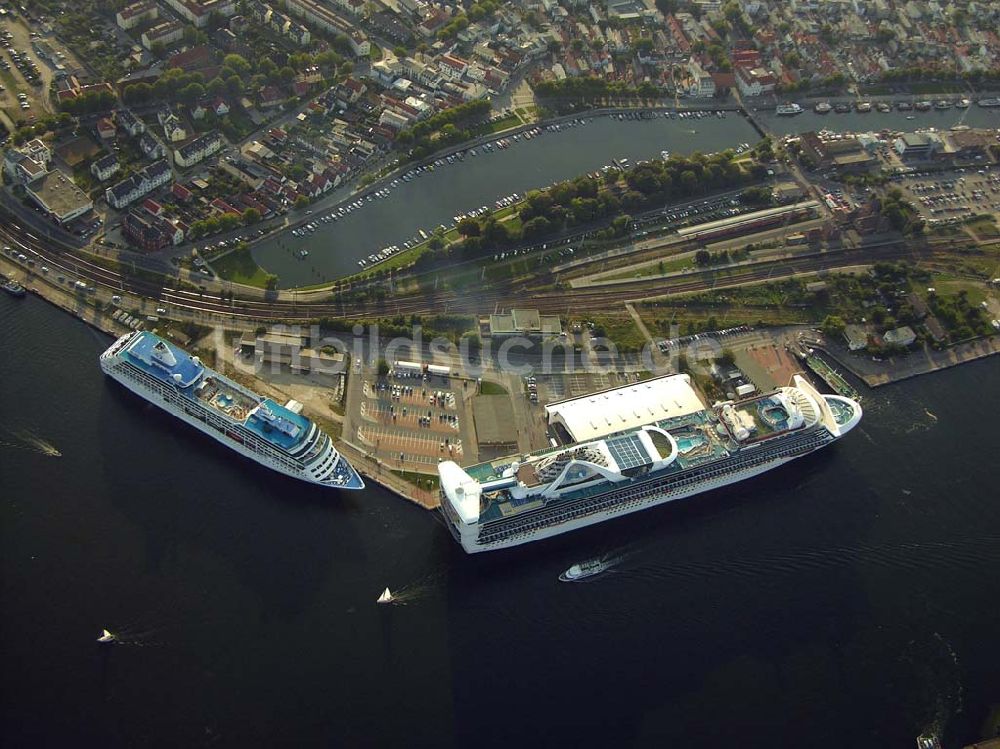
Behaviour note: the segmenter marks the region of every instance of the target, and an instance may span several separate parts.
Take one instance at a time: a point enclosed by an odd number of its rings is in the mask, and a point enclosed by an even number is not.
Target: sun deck
[[[727,457],[737,447],[733,442],[716,431],[717,422],[708,411],[704,410],[654,422],[648,425],[668,432],[677,444],[678,451],[674,461],[657,471],[664,476]],[[659,455],[651,455],[639,439],[637,430],[631,429],[609,435],[601,440],[620,469],[626,470],[646,465],[667,457],[669,441],[664,437],[651,440]],[[549,448],[530,454],[525,461],[516,455],[475,465],[462,469],[481,484],[500,480],[504,472],[516,461],[520,463],[517,475],[521,481],[531,475],[535,481],[523,481],[528,486],[538,483],[535,466],[546,457],[575,450],[583,445],[577,444]],[[532,509],[545,503],[539,495],[516,499],[508,490],[502,490],[481,494],[480,522],[485,522]],[[578,500],[607,491],[607,481],[599,481],[582,485],[563,496],[561,500]]]
[[[206,369],[200,361],[178,348],[149,332],[142,332],[123,352],[130,362],[144,371],[160,380],[186,388],[197,382]]]
[[[251,398],[241,391],[231,386],[229,382],[214,373],[205,376],[195,391],[195,396],[202,402],[209,405],[233,419],[240,422],[244,422],[252,410],[258,406],[260,398]]]
[[[245,426],[262,438],[285,450],[289,450],[304,438],[310,432],[311,422],[306,418],[293,412],[270,399],[266,399],[248,417]]]

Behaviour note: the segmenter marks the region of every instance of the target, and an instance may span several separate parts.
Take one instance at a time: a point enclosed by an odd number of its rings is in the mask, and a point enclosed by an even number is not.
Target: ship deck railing
[[[549,500],[544,507],[521,514],[504,516],[498,512],[495,518],[480,517],[480,524],[491,523],[480,532],[479,543],[488,543],[505,538],[602,510],[614,505],[642,499],[661,487],[665,473],[659,471],[656,477],[624,486],[617,490],[604,483],[586,493]],[[769,450],[755,451],[744,456],[738,452],[731,461],[708,464],[692,468],[684,475],[671,483],[667,491],[675,491],[703,480],[770,461],[807,449],[813,449],[830,441],[832,436],[825,429],[812,429]]]

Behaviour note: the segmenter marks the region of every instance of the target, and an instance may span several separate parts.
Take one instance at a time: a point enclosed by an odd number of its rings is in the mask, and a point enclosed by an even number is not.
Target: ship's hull
[[[446,516],[446,522],[456,538],[467,553],[478,553],[512,547],[548,538],[670,502],[686,498],[746,480],[816,451],[826,445],[820,445],[801,453],[785,457],[776,458],[762,465],[752,466],[703,480],[684,488],[671,489],[665,480],[662,492],[652,489],[647,496],[637,501],[631,500],[588,514],[547,525],[541,528],[526,531],[501,540],[481,544],[478,539],[478,527],[467,526],[464,533],[458,530]]]
[[[114,359],[101,358],[101,366],[104,373],[116,382],[137,396],[183,422],[195,428],[228,448],[260,465],[282,474],[314,485],[332,488],[363,488],[363,481],[358,487],[341,485],[316,479],[304,470],[297,471],[291,469],[274,458],[250,449],[243,444],[181,410],[155,393],[145,389],[138,383],[123,376],[113,368]],[[339,453],[336,460],[345,460]]]

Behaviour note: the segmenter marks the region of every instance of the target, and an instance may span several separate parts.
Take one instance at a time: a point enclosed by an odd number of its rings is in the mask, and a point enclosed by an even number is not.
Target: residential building
[[[100,139],[105,140],[110,140],[115,138],[116,134],[116,127],[110,118],[106,117],[101,117],[96,121],[95,128]]]
[[[186,144],[178,149],[174,150],[174,161],[179,167],[186,168],[198,163],[209,156],[219,151],[223,145],[223,139],[220,133],[216,131],[211,131]]]
[[[47,173],[52,157],[51,151],[45,143],[39,139],[35,138],[23,144],[20,148],[12,147],[7,150],[4,156],[4,171],[13,183],[24,185],[39,179]]]
[[[151,0],[145,0],[141,2],[136,2],[126,6],[116,13],[116,22],[119,28],[128,31],[148,21],[154,20],[159,17],[159,8],[156,3]]]
[[[120,170],[120,164],[115,154],[111,153],[95,161],[91,164],[90,171],[98,181],[104,182]]]
[[[236,5],[235,0],[163,0],[166,4],[184,19],[198,28],[204,28],[208,23],[210,18],[213,13],[226,17],[232,17],[236,11]]]
[[[324,31],[340,34],[346,36],[353,54],[357,57],[366,57],[370,52],[370,43],[362,32],[358,30],[354,24],[340,17],[329,7],[315,0],[286,0],[286,10],[289,14],[300,18]]]
[[[154,251],[170,245],[180,244],[184,238],[184,234],[181,229],[156,213],[145,208],[131,210],[123,216],[121,228],[122,233],[129,243],[146,251]]]
[[[177,22],[171,21],[165,21],[155,25],[143,32],[140,38],[142,46],[148,50],[152,50],[155,45],[160,44],[168,46],[183,38],[183,25]]]
[[[169,164],[163,159],[148,166],[124,180],[108,188],[105,192],[106,199],[109,205],[119,210],[156,189],[170,182],[173,176]]]
[[[140,149],[146,157],[154,160],[161,159],[165,156],[165,150],[162,144],[148,132],[144,132],[140,137],[139,142]]]
[[[870,333],[869,329],[865,326],[853,324],[845,325],[844,336],[850,351],[857,351],[868,347]]]
[[[716,90],[715,82],[712,76],[704,70],[697,60],[693,58],[688,62],[688,70],[691,80],[689,91],[692,96],[698,98],[711,98],[715,96]]]
[[[122,128],[128,135],[133,136],[140,135],[146,131],[145,123],[134,115],[129,109],[124,108],[116,111],[115,116],[118,126]]]
[[[907,347],[913,344],[916,340],[916,336],[913,330],[908,326],[901,327],[887,331],[883,335],[883,340],[886,344]]]
[[[777,82],[775,76],[769,71],[762,67],[750,68],[741,66],[735,69],[735,81],[742,96],[759,96],[763,94],[773,92]]]

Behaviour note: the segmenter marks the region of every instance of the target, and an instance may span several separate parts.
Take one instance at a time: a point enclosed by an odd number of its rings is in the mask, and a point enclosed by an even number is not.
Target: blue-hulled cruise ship
[[[442,512],[453,535],[467,552],[474,553],[523,544],[747,479],[828,445],[855,427],[863,416],[859,402],[842,396],[820,394],[804,377],[795,376],[794,385],[752,398],[706,405],[685,375],[670,375],[546,405],[550,432],[564,444],[533,453],[495,460],[464,468],[451,461],[439,463]]]
[[[254,393],[206,366],[199,359],[150,332],[138,331],[123,336],[100,355],[101,370],[131,391],[245,456],[267,467],[292,477],[323,486],[345,489],[362,489],[365,485],[359,474],[335,448],[332,439],[313,422],[300,413],[301,406],[293,401],[283,405]]]

